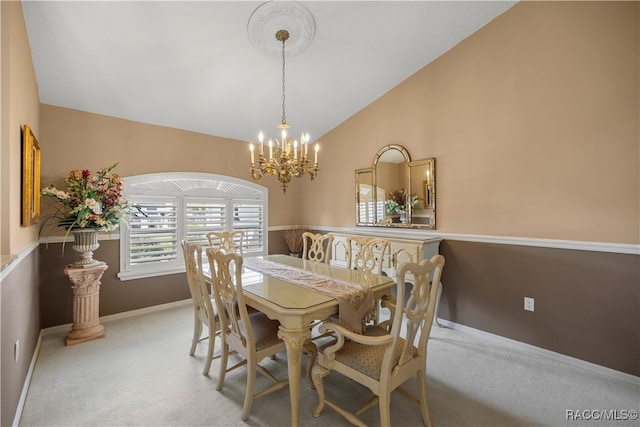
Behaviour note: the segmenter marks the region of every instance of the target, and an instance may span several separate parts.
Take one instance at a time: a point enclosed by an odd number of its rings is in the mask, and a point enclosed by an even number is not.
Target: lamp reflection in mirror
[[[260,180],[264,175],[273,176],[281,183],[283,193],[286,193],[287,186],[293,177],[302,177],[308,173],[312,181],[316,176],[319,170],[318,165],[318,158],[319,144],[315,143],[315,155],[313,164],[309,160],[309,134],[302,133],[300,140],[300,145],[298,149],[298,141],[289,139],[287,133],[289,126],[286,120],[285,107],[285,43],[289,36],[288,31],[281,29],[276,34],[276,39],[282,42],[282,115],[281,123],[277,126],[281,129],[281,139],[273,138],[268,140],[269,150],[269,158],[264,157],[264,136],[261,130],[258,139],[259,143],[258,162],[255,162],[254,143],[250,142],[251,162],[251,175],[254,181]]]
[[[426,170],[426,178],[423,182],[424,204],[424,209],[428,209],[431,208],[431,196],[432,198],[431,189],[431,181],[430,170]]]

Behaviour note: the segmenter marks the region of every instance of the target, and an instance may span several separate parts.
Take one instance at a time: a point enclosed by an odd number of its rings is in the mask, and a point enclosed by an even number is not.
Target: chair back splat
[[[303,259],[329,264],[331,256],[331,250],[334,237],[332,234],[315,234],[310,232],[306,232],[302,234],[303,242]]]
[[[367,271],[371,273],[381,275],[382,271],[384,255],[388,245],[388,240],[383,238],[374,238],[359,236],[349,236],[347,239],[347,268],[352,269]]]
[[[384,259],[389,243],[387,239],[362,236],[347,236],[347,268],[350,269],[364,271],[376,275],[387,274],[383,272]],[[377,324],[379,316],[379,301],[376,300],[372,311],[366,320],[367,323]]]
[[[435,311],[438,287],[444,265],[444,257],[436,255],[429,260],[424,260],[418,264],[407,262],[400,265],[397,271],[397,299],[385,298],[383,305],[391,310],[391,320],[376,326],[369,326],[365,334],[357,334],[335,323],[325,323],[321,329],[334,333],[337,340],[329,343],[319,349],[318,362],[312,369],[312,377],[319,399],[319,404],[311,410],[315,418],[319,416],[325,405],[331,407],[355,425],[365,425],[357,416],[374,405],[379,404],[380,426],[390,426],[390,393],[395,390],[419,404],[423,423],[428,427],[432,426],[427,400],[426,383],[426,366],[427,346]],[[331,371],[336,371],[347,377],[368,387],[373,393],[373,397],[359,410],[352,413],[326,398],[322,379]],[[414,396],[403,387],[403,383],[415,375],[418,387],[418,397]],[[412,275],[414,284],[409,296],[405,299],[405,279],[408,274]]]
[[[194,315],[194,328],[190,355],[194,356],[198,342],[208,339],[208,346],[203,375],[208,375],[212,361],[215,342],[215,337],[219,334],[220,326],[218,314],[216,309],[212,303],[204,276],[202,266],[203,260],[202,247],[198,244],[190,243],[186,240],[182,240],[182,246],[188,283],[193,303]],[[203,325],[207,327],[208,331],[208,335],[203,338]]]
[[[220,232],[216,231],[207,232],[206,237],[210,246],[214,247],[227,253],[237,253],[243,256],[244,235],[244,231],[240,230],[235,230],[231,232],[225,231]]]

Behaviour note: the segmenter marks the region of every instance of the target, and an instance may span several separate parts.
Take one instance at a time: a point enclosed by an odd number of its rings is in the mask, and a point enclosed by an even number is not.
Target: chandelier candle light
[[[315,144],[314,163],[309,162],[309,134],[302,133],[300,141],[288,139],[287,130],[289,126],[286,120],[285,105],[285,43],[290,33],[286,30],[282,29],[276,32],[276,39],[282,42],[282,117],[281,122],[277,127],[281,129],[281,139],[273,138],[268,139],[269,156],[267,160],[264,154],[264,136],[261,130],[258,139],[259,148],[257,165],[255,161],[254,143],[250,141],[251,163],[251,175],[254,181],[260,180],[263,175],[275,176],[282,186],[283,193],[286,193],[287,186],[293,177],[301,177],[308,173],[312,181],[319,171],[318,164],[318,158],[319,144]]]

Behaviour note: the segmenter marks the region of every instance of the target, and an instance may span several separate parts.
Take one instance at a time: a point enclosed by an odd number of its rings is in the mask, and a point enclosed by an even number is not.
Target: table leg
[[[278,337],[284,341],[287,349],[288,374],[290,395],[291,417],[291,426],[297,427],[299,424],[299,405],[301,369],[301,358],[303,347],[306,341],[310,339],[310,331],[308,328],[304,329],[287,329],[281,325],[279,329]]]

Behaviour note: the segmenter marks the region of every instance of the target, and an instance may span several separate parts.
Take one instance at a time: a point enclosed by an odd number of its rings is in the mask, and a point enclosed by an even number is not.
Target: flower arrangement
[[[57,221],[57,226],[62,227],[69,231],[78,228],[91,228],[103,231],[114,231],[122,224],[126,222],[125,217],[130,207],[127,201],[123,200],[122,189],[122,182],[120,176],[112,172],[118,164],[118,163],[98,171],[96,175],[92,176],[89,170],[72,170],[68,175],[65,181],[68,188],[67,192],[57,189],[53,184],[41,190],[41,195],[52,198],[61,204],[53,215],[47,219]]]
[[[384,204],[385,206],[386,215],[401,214],[406,213],[406,203],[408,202],[412,208],[416,206],[420,201],[420,200],[415,193],[408,196],[404,188],[399,190],[389,192],[389,199],[385,200]]]

